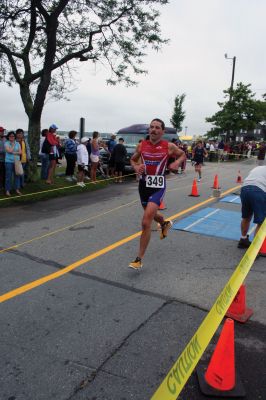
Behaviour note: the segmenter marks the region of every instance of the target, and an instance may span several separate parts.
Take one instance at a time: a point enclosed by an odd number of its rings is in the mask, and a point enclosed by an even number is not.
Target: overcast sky
[[[105,82],[109,75],[108,70],[101,66],[95,68],[92,64],[82,63],[77,88],[70,96],[71,101],[48,102],[45,107],[42,119],[42,129],[55,122],[61,130],[79,129],[79,118],[84,116],[86,131],[115,132],[119,129],[137,123],[149,123],[152,118],[156,116],[163,119],[167,126],[171,126],[170,121],[173,110],[175,96],[185,93],[186,97],[184,105],[186,116],[183,126],[189,135],[204,134],[211,126],[205,122],[205,118],[218,110],[217,102],[223,99],[222,91],[230,86],[232,70],[232,60],[226,60],[223,54],[227,53],[229,57],[236,56],[235,84],[241,81],[245,84],[251,83],[252,89],[259,99],[266,90],[265,73],[266,69],[265,28],[266,2],[261,0],[171,0],[169,4],[161,8],[161,23],[164,37],[169,38],[171,42],[158,53],[151,51],[144,61],[145,67],[149,71],[148,75],[137,77],[139,82],[137,87],[126,88],[122,85],[113,87],[107,86]],[[10,88],[1,83],[0,125],[10,129],[21,127],[27,130],[27,119],[16,87]]]

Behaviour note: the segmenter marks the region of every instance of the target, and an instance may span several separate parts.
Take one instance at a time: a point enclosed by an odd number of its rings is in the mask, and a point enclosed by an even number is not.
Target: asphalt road
[[[235,241],[179,231],[171,230],[167,239],[160,241],[158,232],[153,232],[151,242],[145,257],[142,272],[136,272],[126,267],[136,255],[138,243],[142,212],[138,198],[137,183],[128,178],[123,184],[113,184],[101,190],[52,200],[0,209],[1,238],[0,269],[0,293],[1,297],[0,318],[1,333],[0,348],[0,400],[145,400],[151,397],[200,324],[244,254]],[[246,400],[266,399],[266,367],[265,258],[257,258],[246,280],[248,306],[253,308],[254,314],[245,325],[235,324],[236,367],[246,391]],[[201,197],[189,197],[194,172],[189,164],[186,174],[168,178],[165,216],[179,219],[178,214],[209,199],[212,194],[211,188],[216,172],[223,191],[237,186],[236,179],[239,168],[243,177],[255,166],[254,160],[239,163],[207,164],[204,168],[202,181],[197,185]],[[179,397],[184,400],[199,400],[207,398],[200,393],[196,375],[194,372]],[[207,205],[239,211],[240,205],[220,203],[216,199]],[[217,333],[202,357],[208,360],[218,338]]]

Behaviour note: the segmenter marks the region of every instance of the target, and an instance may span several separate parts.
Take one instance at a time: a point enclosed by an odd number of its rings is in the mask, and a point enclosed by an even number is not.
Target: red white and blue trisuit
[[[146,206],[148,202],[154,202],[159,206],[161,203],[165,193],[166,189],[165,178],[164,181],[164,185],[158,189],[156,188],[147,187],[146,182],[147,176],[164,176],[169,156],[168,151],[168,141],[162,140],[156,144],[152,144],[149,140],[145,140],[140,143],[140,148],[141,160],[145,167],[145,172],[141,176],[139,182],[139,191],[141,202],[144,207]]]

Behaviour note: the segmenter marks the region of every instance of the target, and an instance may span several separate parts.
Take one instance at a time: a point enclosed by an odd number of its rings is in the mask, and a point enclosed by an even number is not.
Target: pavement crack
[[[65,267],[65,265],[61,264],[51,260],[43,259],[39,257],[31,255],[26,252],[24,252],[17,250],[9,250],[10,253],[14,254],[32,261],[36,262],[36,263],[53,267],[57,269],[61,269]]]
[[[82,380],[76,388],[75,387],[73,394],[66,400],[73,400],[76,394],[80,391],[87,387],[90,383],[92,383],[100,372],[108,373],[109,374],[114,376],[118,376],[106,371],[104,367],[122,348],[132,336],[142,329],[152,318],[162,311],[163,308],[170,304],[174,302],[175,301],[168,300],[170,301],[166,301],[152,313],[149,316],[149,317],[140,324],[134,329],[126,336],[124,338],[121,342],[106,358],[91,374]]]

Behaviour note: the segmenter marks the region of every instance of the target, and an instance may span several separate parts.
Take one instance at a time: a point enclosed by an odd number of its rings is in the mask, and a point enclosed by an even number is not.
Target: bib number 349
[[[146,187],[157,188],[162,188],[164,187],[165,177],[163,176],[151,175],[147,175],[146,178]]]

